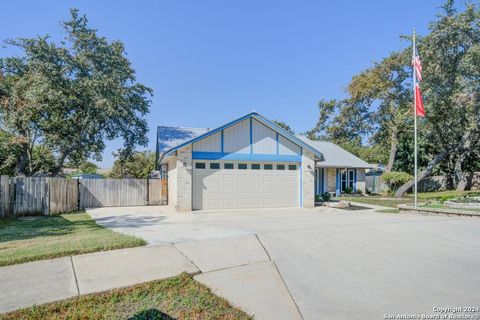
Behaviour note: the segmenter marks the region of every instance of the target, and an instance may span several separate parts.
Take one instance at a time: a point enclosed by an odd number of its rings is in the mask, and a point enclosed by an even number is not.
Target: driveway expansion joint
[[[257,233],[254,234],[257,240],[262,247],[266,254],[269,260],[272,261],[272,260],[268,251],[260,239]]]
[[[170,245],[176,249],[181,255],[197,269],[197,272],[193,273],[194,275],[202,273],[202,270],[195,264],[193,260],[192,260],[183,252],[177,247],[175,245],[173,242],[170,242]]]
[[[73,257],[71,256],[69,256],[71,264],[74,277],[76,289],[77,291],[77,295],[80,295],[80,292],[78,283],[78,279],[76,274],[75,267],[73,261]]]
[[[268,251],[265,246],[260,239],[257,233],[255,233],[255,236],[260,244],[264,250],[269,259],[272,263],[278,274],[290,297],[294,304],[301,318],[304,319],[303,315],[291,292],[284,279],[282,275],[275,262],[275,261],[272,260],[270,255]]]

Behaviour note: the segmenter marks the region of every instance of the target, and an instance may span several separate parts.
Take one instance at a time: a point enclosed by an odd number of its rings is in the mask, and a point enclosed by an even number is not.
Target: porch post
[[[339,170],[340,169],[336,168],[336,196],[338,197],[340,194],[340,186],[341,182],[339,176]]]

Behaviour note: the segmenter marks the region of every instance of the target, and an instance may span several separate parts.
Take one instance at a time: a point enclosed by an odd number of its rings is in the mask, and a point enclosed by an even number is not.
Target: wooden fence
[[[41,214],[45,215],[55,213],[74,211],[80,209],[95,207],[118,206],[137,206],[166,204],[166,192],[162,192],[162,180],[158,179],[80,179],[21,177],[0,176],[0,217],[35,215]]]

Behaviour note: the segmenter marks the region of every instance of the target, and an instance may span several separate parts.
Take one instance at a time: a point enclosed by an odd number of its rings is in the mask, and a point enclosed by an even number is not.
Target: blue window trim
[[[356,192],[357,190],[357,169],[354,169],[354,178],[353,191]]]
[[[265,154],[237,153],[208,152],[207,152],[193,151],[192,154],[192,160],[222,160],[229,161],[227,160],[250,161],[259,161],[282,162],[301,162],[301,156],[297,155],[287,155]]]
[[[250,119],[254,118],[262,124],[266,125],[278,133],[285,138],[291,141],[295,144],[302,148],[306,148],[320,158],[324,157],[323,156],[320,151],[307,144],[284,129],[278,126],[266,118],[255,112],[253,112],[230,122],[222,126],[215,129],[209,131],[193,139],[186,141],[183,143],[166,151],[165,151],[164,155],[167,156],[173,152],[181,148],[210,136],[242,121],[250,118]],[[251,142],[251,150],[253,150],[253,146]]]

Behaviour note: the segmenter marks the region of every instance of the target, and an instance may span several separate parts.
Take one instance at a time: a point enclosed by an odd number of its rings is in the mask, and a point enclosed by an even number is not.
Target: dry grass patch
[[[91,294],[79,297],[33,307],[5,314],[2,319],[8,320],[19,319],[31,320],[38,319],[197,319],[220,319],[224,320],[243,319],[253,319],[240,310],[231,306],[228,301],[215,295],[205,286],[197,282],[189,274],[184,274],[169,279],[154,281],[126,288],[111,290],[103,293]]]

